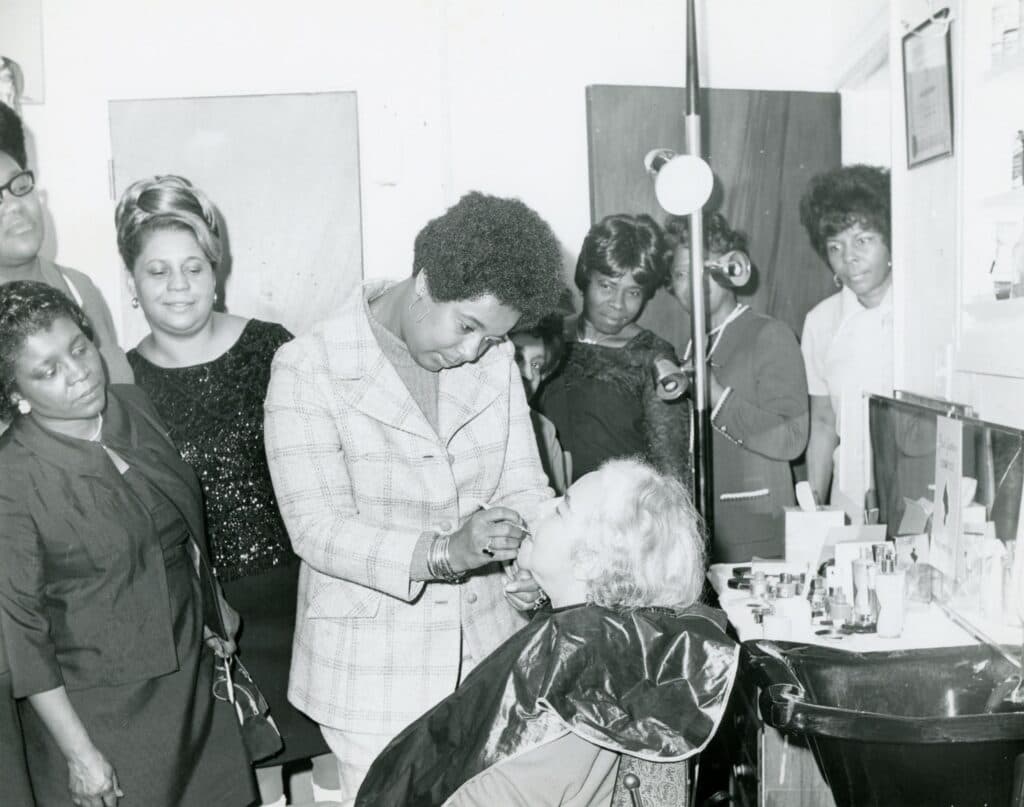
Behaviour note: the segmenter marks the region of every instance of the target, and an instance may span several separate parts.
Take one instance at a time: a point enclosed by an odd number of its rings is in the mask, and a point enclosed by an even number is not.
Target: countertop
[[[842,635],[838,638],[821,636],[815,634],[823,627],[810,624],[794,624],[791,620],[789,635],[784,635],[784,630],[774,632],[771,626],[766,633],[764,625],[755,623],[750,605],[757,603],[747,590],[728,588],[727,582],[731,577],[734,566],[752,564],[716,564],[710,567],[707,577],[718,596],[720,604],[734,627],[741,641],[756,639],[786,640],[795,642],[818,645],[855,652],[875,652],[970,645],[979,643],[973,636],[950,620],[936,604],[908,603],[902,635],[898,638],[882,638],[874,634],[858,634]],[[998,642],[1013,649],[1015,654],[1020,652],[1024,631],[1023,627],[997,623],[983,618],[980,612],[961,609],[960,614]]]

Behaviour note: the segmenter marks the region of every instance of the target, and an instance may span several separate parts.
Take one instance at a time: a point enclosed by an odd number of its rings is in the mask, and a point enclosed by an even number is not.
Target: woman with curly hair
[[[659,794],[658,804],[687,804],[685,767],[674,765],[698,753],[709,741],[722,717],[737,669],[739,648],[724,632],[724,614],[698,604],[705,570],[704,541],[699,521],[683,484],[634,459],[611,460],[573,484],[564,497],[545,504],[520,548],[519,565],[531,570],[554,606],[504,643],[475,669],[463,686],[403,731],[376,760],[359,795],[358,805],[442,804],[460,807],[479,805],[610,805],[620,765],[640,775],[642,792]]]
[[[704,273],[708,326],[707,357],[709,364],[711,423],[713,430],[714,502],[714,534],[712,538],[712,562],[748,562],[753,557],[781,557],[784,552],[784,507],[796,504],[790,462],[802,454],[808,440],[808,403],[803,363],[796,337],[787,325],[738,302],[734,288]],[[670,289],[686,312],[690,307],[690,258],[689,229],[684,217],[671,217],[666,223],[666,232],[675,249]],[[713,263],[732,250],[746,250],[746,238],[734,229],[720,212],[704,214],[703,238],[705,259]],[[689,361],[693,345],[688,345],[683,361]]]
[[[860,516],[869,482],[863,468],[839,462],[840,438],[863,444],[863,393],[892,394],[894,353],[890,239],[890,181],[887,169],[864,165],[851,165],[814,177],[800,202],[800,217],[816,252],[828,263],[838,291],[811,310],[806,316],[801,343],[810,398],[811,426],[807,452],[808,480],[819,501],[826,502],[841,490],[853,517]]]
[[[117,244],[125,266],[133,305],[142,309],[151,331],[128,355],[138,385],[149,394],[181,453],[200,478],[214,568],[230,602],[240,611],[244,622],[239,655],[266,698],[283,739],[284,749],[256,765],[263,805],[285,804],[281,765],[314,757],[313,782],[318,792],[336,788],[336,769],[316,725],[287,702],[287,685],[295,617],[299,565],[279,513],[266,462],[262,410],[274,353],[293,336],[281,325],[215,311],[217,276],[223,250],[218,214],[207,196],[183,177],[168,175],[141,179],[127,188],[116,209]]]
[[[399,282],[367,282],[336,316],[282,347],[275,358],[265,408],[267,453],[277,498],[295,551],[301,559],[298,617],[288,697],[319,724],[339,763],[343,804],[350,804],[373,758],[402,727],[455,688],[469,668],[524,623],[506,593],[522,608],[536,597],[536,585],[528,580],[507,581],[501,563],[515,559],[525,523],[550,493],[538,456],[525,395],[507,335],[516,324],[534,322],[556,307],[561,289],[559,246],[548,225],[524,203],[473,192],[423,228],[415,240],[412,276]]]
[[[249,806],[256,792],[232,705],[213,698],[214,655],[231,655],[238,616],[224,604],[208,566],[200,487],[192,470],[182,461],[146,395],[133,385],[109,384],[90,323],[80,307],[44,282],[16,281],[0,286],[0,415],[15,417],[0,446],[0,623],[12,670],[13,694],[20,699],[27,760],[37,807],[111,807],[118,803],[162,807]],[[8,781],[5,768],[3,790],[7,805]]]
[[[635,323],[648,300],[668,282],[667,246],[661,228],[650,216],[612,215],[593,225],[584,240],[575,271],[575,282],[583,297],[582,313],[565,318],[565,354],[559,371],[546,381],[539,394],[538,409],[554,423],[563,447],[572,457],[574,480],[594,470],[607,459],[638,455],[662,470],[688,482],[692,476],[688,447],[688,409],[678,401],[666,402],[658,398],[650,370],[656,358],[664,357],[676,363],[675,351],[669,343]]]

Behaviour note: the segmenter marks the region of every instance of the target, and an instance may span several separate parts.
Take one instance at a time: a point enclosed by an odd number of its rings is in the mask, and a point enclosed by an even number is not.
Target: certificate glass
[[[905,36],[902,42],[908,168],[913,168],[931,160],[953,155],[953,117],[950,38],[949,24],[943,17],[948,15],[948,9],[934,16]]]

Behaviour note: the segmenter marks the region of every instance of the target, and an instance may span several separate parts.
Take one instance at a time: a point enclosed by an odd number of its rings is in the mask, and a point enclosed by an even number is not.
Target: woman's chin
[[[630,320],[612,320],[601,317],[596,317],[592,318],[588,318],[590,325],[599,333],[605,336],[617,336],[626,326],[630,324]]]

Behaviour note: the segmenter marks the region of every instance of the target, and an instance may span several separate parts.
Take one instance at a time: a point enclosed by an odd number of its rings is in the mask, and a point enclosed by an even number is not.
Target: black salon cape
[[[540,615],[486,658],[465,680],[459,689],[405,729],[375,760],[357,796],[356,807],[440,806],[464,784],[484,770],[572,732],[601,747],[653,761],[680,761],[700,751],[715,733],[730,694],[738,662],[738,646],[724,633],[724,614],[699,605],[680,613],[664,609],[643,609],[624,614],[586,604]]]

